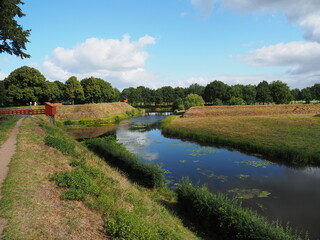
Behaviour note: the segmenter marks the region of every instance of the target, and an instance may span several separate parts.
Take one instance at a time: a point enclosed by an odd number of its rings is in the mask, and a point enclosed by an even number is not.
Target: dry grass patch
[[[127,111],[131,111],[135,109],[129,105],[130,104],[119,102],[116,103],[103,103],[95,104],[73,105],[67,105],[57,106],[57,111],[56,120],[60,121],[67,120],[92,119],[100,119],[119,114],[125,113]]]
[[[198,117],[221,116],[231,116],[266,115],[292,114],[320,114],[320,104],[291,104],[289,105],[254,105],[232,106],[216,106],[194,107],[190,108],[184,115],[185,118]]]

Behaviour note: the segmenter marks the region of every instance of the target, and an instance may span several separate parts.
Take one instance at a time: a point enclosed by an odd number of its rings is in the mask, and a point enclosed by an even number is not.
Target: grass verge
[[[20,117],[16,116],[0,116],[0,146],[4,143],[9,136],[10,133],[12,128],[13,128]]]
[[[320,143],[315,140],[320,138],[320,118],[312,114],[280,114],[282,115],[234,116],[216,116],[183,118],[176,116],[171,116],[163,121],[163,132],[169,135],[207,143],[213,143],[224,146],[228,146],[249,152],[262,154],[275,159],[281,159],[281,162],[289,164],[301,164],[320,165]]]
[[[0,202],[0,216],[8,218],[9,222],[4,232],[4,240],[31,239],[35,240],[42,239],[106,239],[110,238],[117,239],[199,239],[196,235],[183,226],[182,222],[163,206],[157,202],[164,198],[158,191],[140,187],[130,182],[118,171],[112,168],[81,144],[72,139],[62,130],[43,122],[39,125],[35,119],[27,118],[22,124],[18,138],[17,151],[12,160],[9,174],[3,186],[3,197]],[[167,199],[174,199],[173,195],[168,194]]]

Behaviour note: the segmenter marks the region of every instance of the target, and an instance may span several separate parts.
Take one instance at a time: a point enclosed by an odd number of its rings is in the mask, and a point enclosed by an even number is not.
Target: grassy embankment
[[[67,105],[57,106],[56,122],[58,126],[69,127],[86,127],[95,125],[99,125],[119,123],[120,121],[137,116],[141,115],[144,111],[140,109],[136,109],[126,103],[118,102],[120,103],[105,103],[95,104],[73,105]]]
[[[122,173],[108,165],[82,145],[71,138],[58,128],[43,123],[39,125],[39,121],[28,117],[23,123],[18,136],[17,152],[14,156],[10,166],[10,172],[3,186],[3,198],[0,202],[0,216],[8,218],[10,222],[4,232],[4,239],[93,239],[106,239],[108,235],[121,239],[198,239],[195,235],[183,226],[181,220],[174,216],[163,206],[156,202],[165,199],[157,190],[144,188],[130,182]],[[71,201],[67,199],[77,199],[80,201]],[[170,199],[170,194],[166,197]]]
[[[288,163],[301,164],[305,163],[319,165],[320,163],[320,143],[316,140],[320,138],[320,104],[314,105],[284,105],[262,106],[225,106],[217,107],[194,107],[185,112],[184,117],[172,116],[165,120],[163,126],[164,131],[168,134],[204,142],[220,144],[220,145],[234,147],[246,151],[254,153],[259,153],[272,158],[278,158]]]
[[[14,127],[19,118],[20,117],[12,116],[0,116],[0,146],[4,143],[9,136],[10,133],[12,128]]]

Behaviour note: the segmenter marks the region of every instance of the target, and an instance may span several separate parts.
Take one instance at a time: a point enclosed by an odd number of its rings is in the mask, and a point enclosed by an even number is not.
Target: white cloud
[[[155,38],[147,35],[138,39],[137,41],[130,41],[130,35],[125,35],[121,40],[115,39],[102,39],[92,38],[88,39],[84,42],[77,45],[72,49],[66,49],[62,47],[57,47],[53,52],[52,56],[46,58],[43,64],[43,70],[46,76],[53,80],[65,80],[74,75],[80,78],[92,76],[104,78],[111,78],[105,80],[112,80],[120,85],[123,83],[131,83],[139,85],[143,84],[152,85],[152,83],[148,84],[148,80],[152,81],[156,77],[151,73],[147,72],[144,68],[145,63],[150,57],[148,53],[144,49],[145,46],[156,43]]]
[[[216,0],[190,0],[192,5],[193,5],[199,9],[200,9],[203,15],[206,16],[210,15],[210,14],[212,11],[214,7],[214,2],[215,4]]]
[[[287,19],[292,23],[300,26],[305,33],[305,37],[307,40],[316,41],[320,42],[320,0],[294,0],[296,1],[288,0],[190,0],[191,4],[195,6],[208,14],[212,12],[213,6],[215,2],[222,4],[222,8],[229,9],[233,9],[240,13],[251,13],[268,12],[272,14],[280,12],[286,15]]]
[[[248,56],[244,57],[244,60],[248,63],[255,66],[285,66],[290,67],[288,73],[293,74],[312,74],[320,73],[319,65],[320,59],[320,44],[315,42],[292,42],[288,43],[280,43],[275,45],[264,47],[251,52]]]

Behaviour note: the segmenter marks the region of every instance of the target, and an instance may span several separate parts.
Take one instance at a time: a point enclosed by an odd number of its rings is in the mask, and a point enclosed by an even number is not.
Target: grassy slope
[[[276,114],[268,113],[268,115],[244,115],[220,114],[216,116],[209,116],[205,117],[206,108],[201,108],[201,114],[191,114],[187,117],[183,118],[175,117],[168,119],[165,128],[178,131],[186,132],[190,135],[198,135],[200,139],[210,139],[210,141],[238,147],[248,151],[245,146],[251,146],[254,150],[267,155],[282,157],[286,156],[296,158],[297,161],[307,161],[311,159],[319,164],[320,156],[320,143],[315,140],[320,138],[320,118],[315,116],[315,114]],[[226,107],[223,111],[229,111]],[[294,153],[292,156],[290,153]]]
[[[119,114],[121,114],[127,111],[130,111],[134,109],[133,107],[126,103],[119,102],[117,103],[103,103],[95,104],[73,105],[67,105],[57,106],[57,111],[56,120],[60,121],[67,120],[91,119],[95,118],[96,119],[104,118],[109,116],[113,116]]]
[[[0,147],[3,144],[8,137],[10,133],[12,128],[14,127],[16,123],[19,118],[15,116],[6,117],[2,116],[1,118],[0,116]]]
[[[10,171],[3,187],[4,198],[0,202],[0,216],[9,218],[9,223],[4,233],[6,239],[87,239],[106,239],[104,224],[108,217],[112,214],[112,210],[106,215],[89,207],[84,202],[61,200],[61,194],[67,190],[57,187],[56,183],[48,180],[54,173],[67,171],[72,169],[69,164],[72,160],[79,160],[79,158],[64,155],[59,151],[44,144],[44,137],[48,134],[38,124],[38,120],[27,118],[22,125],[18,138],[17,151],[10,165]],[[168,210],[154,201],[162,198],[157,192],[144,189],[131,183],[116,170],[111,168],[103,161],[91,153],[79,143],[67,136],[63,131],[56,129],[54,133],[71,143],[89,166],[97,168],[104,173],[107,179],[112,179],[112,185],[106,186],[105,191],[109,191],[111,197],[116,194],[116,202],[112,203],[119,209],[130,212],[139,214],[139,218],[144,220],[146,224],[166,225],[178,233],[182,239],[198,239],[190,231],[183,227],[180,220],[170,214]]]

